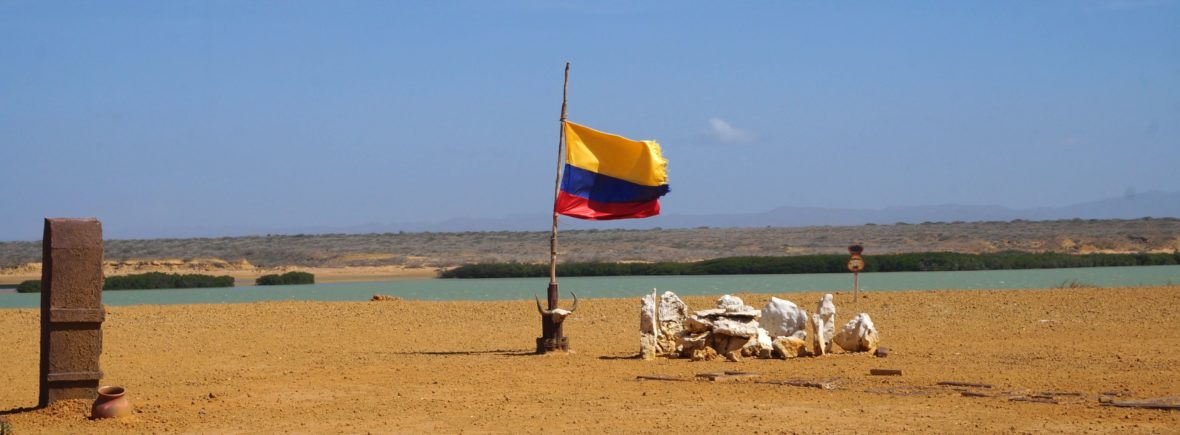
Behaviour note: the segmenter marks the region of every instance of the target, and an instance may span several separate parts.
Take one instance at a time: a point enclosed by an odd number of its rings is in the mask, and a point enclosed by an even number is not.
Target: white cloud
[[[757,139],[757,135],[749,131],[737,128],[722,119],[716,118],[709,118],[709,128],[707,133],[710,138],[720,143],[738,143],[749,142]]]

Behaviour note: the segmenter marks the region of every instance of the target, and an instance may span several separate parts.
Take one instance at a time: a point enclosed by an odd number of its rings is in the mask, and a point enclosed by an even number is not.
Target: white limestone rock
[[[641,346],[640,353],[641,357],[645,360],[650,360],[655,358],[659,354],[658,341],[655,334],[656,330],[655,318],[656,308],[655,294],[644,296],[641,301],[640,320],[640,330],[641,334],[640,341]]]
[[[685,357],[691,357],[695,352],[708,346],[710,335],[707,331],[702,333],[692,334],[683,334],[679,339],[680,356]]]
[[[736,296],[726,294],[720,297],[717,301],[717,308],[725,309],[727,311],[737,311],[746,306],[745,305],[742,299]]]
[[[773,297],[761,311],[760,326],[767,331],[772,338],[791,336],[798,331],[806,331],[808,320],[807,312],[790,301]]]
[[[694,316],[702,318],[713,318],[721,315],[726,313],[725,308],[717,308],[713,309],[709,309],[697,311],[693,313]]]
[[[812,315],[812,321],[814,329],[813,344],[815,355],[823,355],[831,350],[831,345],[835,335],[836,310],[833,300],[833,294],[825,294],[819,302],[818,300],[816,312]]]
[[[757,321],[746,321],[725,317],[714,320],[712,332],[715,334],[722,334],[737,337],[749,338],[758,336],[759,327]]]
[[[754,308],[744,304],[741,298],[727,294],[718,299],[717,304],[717,310],[722,310],[721,315],[731,317],[746,317],[757,318],[761,316],[761,312]],[[711,313],[716,311],[709,310]]]
[[[861,313],[851,320],[845,325],[840,333],[835,336],[834,340],[836,344],[846,351],[853,352],[874,352],[878,346],[879,336],[871,319],[867,313]]]
[[[686,331],[690,333],[699,333],[711,331],[713,327],[713,322],[709,318],[696,315],[694,315],[687,318],[685,324]]]
[[[658,318],[659,332],[657,341],[660,354],[674,355],[679,353],[678,345],[678,337],[685,334],[689,308],[674,292],[667,291],[660,297]]]
[[[659,313],[659,320],[661,328],[661,332],[670,335],[675,335],[684,330],[684,324],[688,317],[689,310],[687,304],[682,301],[676,294],[670,291],[666,291],[660,298]]]
[[[750,340],[742,350],[742,355],[748,357],[767,358],[771,358],[773,351],[773,340],[766,330],[762,328],[757,328],[757,335]]]
[[[812,335],[812,353],[817,356],[826,354],[828,349],[829,343],[822,339],[822,332],[825,328],[823,317],[818,313],[812,313],[812,322],[813,328],[816,332]]]

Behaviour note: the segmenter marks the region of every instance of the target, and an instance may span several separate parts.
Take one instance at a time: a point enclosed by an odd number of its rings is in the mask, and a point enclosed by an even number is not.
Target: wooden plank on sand
[[[835,389],[840,378],[826,378],[828,379],[808,380],[797,379],[791,380],[783,380],[761,381],[756,383],[764,384],[783,385],[813,388],[829,390]]]
[[[636,379],[641,380],[647,380],[670,381],[685,381],[686,379],[674,376],[660,375],[641,375],[636,377]]]
[[[1173,410],[1180,410],[1180,404],[1172,403],[1163,399],[1149,399],[1147,400],[1119,401],[1112,401],[1100,403],[1105,406],[1128,408],[1150,409]]]
[[[940,381],[936,383],[939,385],[964,387],[981,388],[993,388],[992,385],[979,383],[975,383],[954,381]]]
[[[1008,400],[1012,401],[1027,402],[1040,403],[1057,404],[1058,402],[1054,399],[1050,397],[1040,396],[1022,396],[1020,397],[1014,397]]]
[[[700,373],[696,375],[699,378],[707,379],[711,381],[725,381],[746,378],[757,377],[758,373],[751,373],[731,371],[722,372]]]
[[[902,370],[898,369],[870,369],[870,375],[883,376],[898,376],[902,375]]]

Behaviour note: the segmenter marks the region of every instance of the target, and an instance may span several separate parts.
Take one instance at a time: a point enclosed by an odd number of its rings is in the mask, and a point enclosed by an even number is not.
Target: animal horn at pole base
[[[572,305],[570,310],[569,310],[571,314],[576,311],[577,307],[578,301],[576,294],[571,291],[571,295],[573,298],[573,305]]]
[[[552,314],[547,310],[543,309],[538,297],[535,295],[536,306],[538,311],[541,315],[547,315]]]

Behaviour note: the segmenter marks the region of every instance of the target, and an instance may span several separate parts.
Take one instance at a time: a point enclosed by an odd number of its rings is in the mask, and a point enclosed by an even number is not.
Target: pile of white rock
[[[716,308],[691,312],[686,304],[673,292],[665,292],[662,296],[654,292],[642,299],[640,322],[641,326],[641,355],[645,360],[660,357],[681,357],[699,360],[726,359],[739,362],[742,358],[790,358],[831,353],[833,343],[848,352],[872,352],[876,350],[879,336],[868,314],[861,313],[847,323],[839,333],[835,332],[836,310],[831,294],[827,294],[817,303],[816,312],[809,318],[806,311],[790,301],[775,297],[760,311],[747,305],[737,296],[725,295],[718,299]],[[812,349],[807,351],[808,324],[812,326]]]

